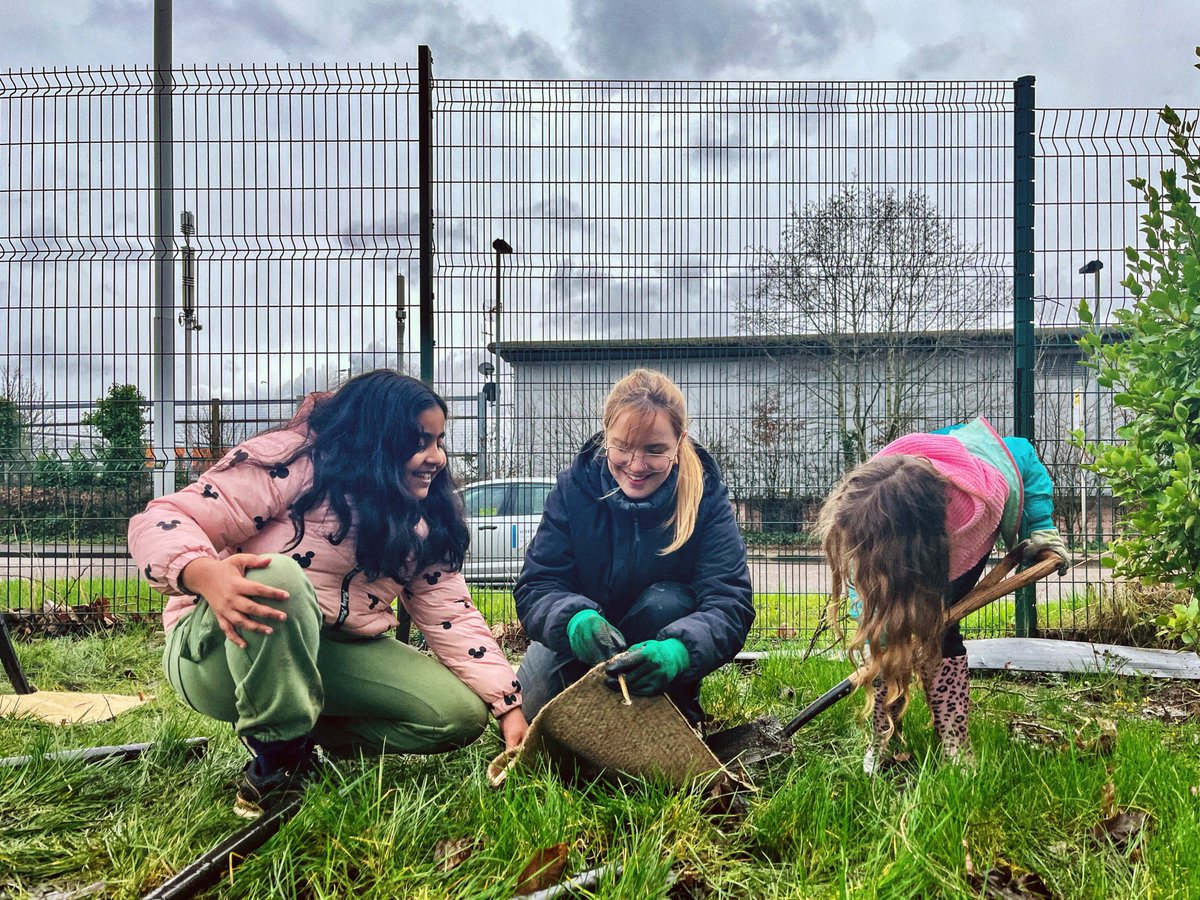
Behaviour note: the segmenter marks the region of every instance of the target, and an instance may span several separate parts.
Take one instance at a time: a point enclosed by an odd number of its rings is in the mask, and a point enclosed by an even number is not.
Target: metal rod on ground
[[[7,676],[17,694],[29,694],[34,693],[36,689],[32,686],[25,675],[6,624],[2,614],[0,614],[0,658]]]
[[[0,768],[13,768],[27,765],[37,759],[48,761],[77,761],[85,763],[98,763],[110,761],[132,761],[143,755],[154,746],[153,742],[103,746],[84,749],[61,751],[43,754],[39,757],[29,755],[0,758]],[[190,737],[182,742],[195,758],[203,756],[208,746],[208,737]]]
[[[242,859],[255,851],[280,830],[283,824],[295,816],[303,802],[303,794],[291,798],[215,846],[158,887],[143,895],[142,900],[180,900],[192,897],[216,883]]]

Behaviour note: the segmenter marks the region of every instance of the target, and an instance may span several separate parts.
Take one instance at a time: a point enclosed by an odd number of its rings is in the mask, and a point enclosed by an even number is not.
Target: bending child
[[[464,514],[445,463],[446,403],[420,381],[382,369],[358,376],[331,394],[311,395],[287,426],[244,441],[194,484],[155,501],[129,522],[129,551],[151,585],[169,597],[163,616],[167,637],[163,660],[167,678],[190,708],[233,726],[255,758],[244,768],[234,810],[254,818],[312,775],[315,744],[330,753],[440,753],[470,744],[484,731],[490,709],[509,748],[519,743],[526,729],[518,683],[459,573],[469,540]],[[388,636],[398,623],[391,603],[397,596],[425,636],[436,660]]]
[[[531,720],[544,704],[599,663],[607,660],[610,688],[622,674],[633,693],[649,696],[667,693],[693,725],[704,720],[699,698],[700,679],[734,657],[745,642],[754,614],[745,548],[717,463],[688,436],[685,401],[678,387],[662,373],[639,368],[618,381],[605,399],[602,432],[588,440],[547,498],[544,515],[530,547],[514,593],[518,616],[531,642],[518,674],[525,689],[525,715]]]
[[[827,499],[819,517],[818,532],[833,574],[831,616],[836,621],[838,600],[849,595],[861,609],[850,649],[852,657],[865,660],[875,690],[867,692],[867,711],[872,719],[873,736],[863,762],[868,775],[891,765],[891,741],[907,708],[910,683],[915,673],[920,676],[942,750],[952,759],[970,762],[968,661],[959,625],[943,626],[943,612],[974,588],[999,535],[1009,547],[1028,537],[1027,561],[1048,549],[1061,557],[1060,576],[1070,566],[1067,549],[1052,521],[1052,482],[1031,444],[1022,438],[1001,438],[985,419],[980,419],[928,434],[911,434],[897,439],[846,475]]]

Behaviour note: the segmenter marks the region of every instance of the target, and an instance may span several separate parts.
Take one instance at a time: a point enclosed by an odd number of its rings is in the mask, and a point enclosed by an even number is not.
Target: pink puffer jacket
[[[179,492],[150,501],[145,511],[129,520],[129,551],[150,585],[169,597],[163,616],[164,628],[169,629],[194,608],[194,598],[180,590],[179,575],[188,563],[199,557],[220,558],[241,552],[259,554],[284,552],[295,532],[288,515],[289,506],[310,483],[312,466],[307,455],[286,466],[262,467],[249,458],[268,461],[287,459],[305,439],[299,430],[283,430],[251,438],[229,454],[222,464]],[[391,603],[399,597],[436,657],[488,704],[497,717],[521,704],[516,676],[472,600],[462,573],[435,564],[401,582],[383,578],[370,582],[356,564],[353,533],[336,546],[326,538],[337,528],[337,520],[324,503],[305,516],[305,534],[299,545],[286,551],[301,565],[314,586],[326,627],[365,637],[378,635],[398,625]]]
[[[956,435],[940,433],[915,433],[898,438],[879,451],[878,456],[907,455],[927,459],[947,482],[946,528],[950,546],[949,577],[953,579],[966,572],[994,547],[1008,506],[1016,504],[1015,519],[1020,515],[1020,486],[1010,491],[1010,482],[998,466],[974,453]],[[1003,441],[986,420],[979,418],[972,425],[989,439],[989,457],[1010,466],[1015,474],[1017,467]],[[1011,535],[1005,535],[1006,541],[1011,541]]]

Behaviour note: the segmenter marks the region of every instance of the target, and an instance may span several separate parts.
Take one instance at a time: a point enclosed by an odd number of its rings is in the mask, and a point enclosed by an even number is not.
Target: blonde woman
[[[638,368],[615,383],[604,404],[603,431],[587,441],[547,499],[544,516],[528,551],[515,594],[518,616],[532,643],[518,673],[527,718],[598,663],[609,660],[610,683],[623,673],[630,691],[647,696],[667,693],[694,725],[704,721],[698,694],[701,678],[732,659],[744,643],[754,616],[745,549],[718,466],[708,453],[689,438],[686,407],[680,389],[662,373]]]

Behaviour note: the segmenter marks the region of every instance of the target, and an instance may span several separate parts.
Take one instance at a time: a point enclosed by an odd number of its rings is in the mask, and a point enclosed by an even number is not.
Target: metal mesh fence
[[[456,439],[473,445],[468,472],[493,479],[552,476],[599,426],[599,406],[613,381],[637,365],[663,370],[681,386],[689,405],[693,434],[720,461],[750,547],[762,640],[808,633],[817,626],[827,586],[811,535],[814,509],[842,471],[899,434],[983,414],[1005,428],[1011,420],[1012,88],[1011,83],[578,83],[439,80],[436,85],[440,385],[489,419]],[[476,534],[498,554],[518,555],[533,526],[501,515],[500,527]]]
[[[1140,177],[1155,185],[1161,170],[1174,167],[1164,128],[1155,109],[1040,109],[1037,122],[1036,317],[1038,329],[1048,340],[1071,341],[1079,334],[1078,302],[1085,298],[1095,317],[1095,327],[1108,330],[1115,322],[1113,311],[1131,305],[1131,296],[1121,283],[1126,276],[1124,248],[1145,249],[1139,218],[1146,210],[1140,194],[1128,182]],[[1081,431],[1089,442],[1116,440],[1122,412],[1114,406],[1112,392],[1097,385],[1094,371],[1078,364],[1070,353],[1058,359],[1044,353],[1038,357],[1037,444],[1056,484],[1056,516],[1075,553],[1077,565],[1065,579],[1066,600],[1039,610],[1039,625],[1066,635],[1103,633],[1103,624],[1116,610],[1113,584],[1099,565],[1099,552],[1114,537],[1113,498],[1106,485],[1079,467],[1081,453],[1070,441],[1071,431]],[[1193,120],[1197,113],[1193,109],[1179,114]]]
[[[107,596],[117,612],[158,608],[159,600],[134,584],[121,541],[126,517],[146,501],[153,465],[195,478],[219,451],[290,414],[298,397],[360,370],[392,364],[418,374],[421,348],[433,342],[434,384],[452,406],[451,452],[477,521],[472,556],[478,582],[499,582],[497,610],[538,518],[547,482],[599,426],[599,405],[614,380],[637,365],[662,369],[682,386],[695,436],[722,465],[752,557],[760,643],[812,633],[828,587],[811,538],[814,509],[841,472],[898,434],[984,414],[1003,431],[1013,427],[1014,86],[1009,82],[555,82],[441,79],[433,82],[434,309],[432,333],[417,328],[419,237],[416,69],[402,66],[186,69],[173,72],[170,207],[174,342],[169,403],[174,440],[119,442],[104,415],[136,407],[151,421],[154,294],[155,79],[151,69],[0,73],[0,281],[6,305],[2,395],[15,403],[19,433],[5,450],[6,606],[19,609]],[[1059,519],[1081,555],[1112,532],[1106,491],[1080,473],[1068,427],[1108,438],[1116,433],[1113,409],[1078,364],[1075,300],[1098,290],[1103,320],[1123,302],[1121,248],[1139,243],[1133,175],[1154,176],[1168,152],[1154,113],[1144,110],[1040,110],[1036,137],[1037,440],[1059,486]],[[1039,594],[1038,623],[1065,632],[1090,625],[1106,603],[1099,568],[1086,564]],[[1013,611],[1004,605],[971,624],[975,635],[1010,632]],[[1077,274],[1091,259],[1104,263],[1099,276]]]
[[[0,222],[0,289],[6,300],[7,347],[3,364],[6,396],[16,399],[25,428],[7,466],[7,496],[0,522],[6,538],[9,607],[80,603],[105,595],[118,610],[159,606],[124,564],[125,519],[148,500],[154,466],[182,484],[243,437],[290,416],[297,398],[357,371],[402,362],[406,284],[416,290],[416,71],[402,66],[356,67],[178,68],[172,78],[173,135],[154,117],[155,75],[149,68],[0,74]],[[165,368],[167,439],[152,403],[155,269],[154,155],[166,147],[168,253],[172,259],[168,315],[177,315],[173,357]],[[114,419],[138,410],[149,427],[130,436],[96,427],[95,410],[108,400]]]

